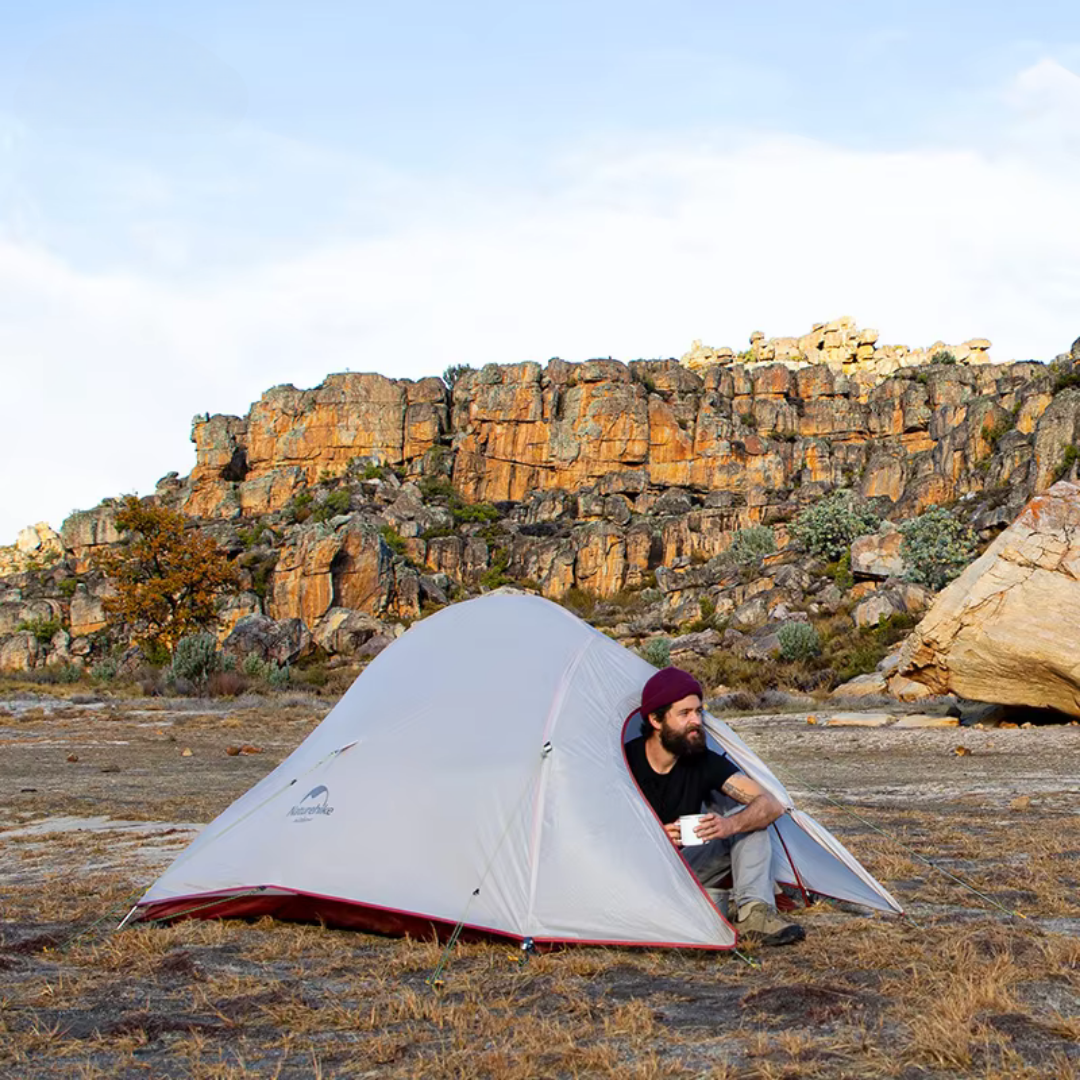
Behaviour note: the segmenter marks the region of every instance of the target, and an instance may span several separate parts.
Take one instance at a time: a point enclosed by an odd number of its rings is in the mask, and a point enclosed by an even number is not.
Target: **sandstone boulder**
[[[356,654],[372,639],[385,632],[385,628],[378,620],[362,612],[349,610],[342,608],[332,608],[318,622],[313,629],[313,638],[318,645],[330,654],[351,656]]]
[[[868,674],[860,675],[839,686],[833,690],[830,696],[836,698],[858,698],[885,695],[887,691],[885,675],[880,672],[873,672]]]
[[[896,528],[887,526],[883,531],[857,538],[851,545],[851,571],[857,577],[880,579],[902,576],[907,568],[901,554],[902,535]]]
[[[900,677],[917,681],[936,693],[951,693],[978,701],[1052,708],[1080,717],[1080,662],[1077,657],[1077,643],[1080,639],[1080,485],[1062,481],[1031,501],[1017,520],[941,594],[906,643],[901,658]]]
[[[856,626],[863,628],[877,626],[880,620],[886,618],[903,610],[903,604],[892,590],[878,590],[855,606],[853,614]]]
[[[37,640],[33,634],[23,630],[13,635],[0,644],[0,672],[15,673],[28,671],[37,666],[42,651]]]
[[[311,634],[301,620],[295,618],[277,621],[265,615],[250,615],[240,619],[222,645],[222,652],[241,658],[252,654],[263,660],[272,660],[280,664],[292,663],[301,658],[310,651],[312,640]]]

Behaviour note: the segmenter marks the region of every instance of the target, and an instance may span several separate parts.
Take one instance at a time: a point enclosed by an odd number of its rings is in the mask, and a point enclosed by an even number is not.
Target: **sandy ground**
[[[799,805],[825,822],[904,903],[912,921],[865,917],[819,903],[799,917],[811,931],[805,944],[744,961],[658,952],[573,949],[520,964],[505,945],[468,945],[451,954],[445,988],[434,992],[427,981],[440,958],[439,946],[273,923],[185,923],[169,928],[107,932],[130,902],[209,820],[284,758],[322,718],[331,703],[300,695],[235,701],[55,699],[23,694],[0,702],[0,1076],[460,1076],[1019,1077],[1080,1075],[1080,727],[904,730],[824,727],[798,715],[742,717],[728,721],[786,783]]]

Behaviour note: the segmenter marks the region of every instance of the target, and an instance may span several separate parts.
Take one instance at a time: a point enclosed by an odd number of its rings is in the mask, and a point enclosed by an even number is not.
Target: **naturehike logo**
[[[295,823],[303,823],[322,815],[329,816],[334,812],[334,807],[328,804],[329,793],[327,786],[319,785],[307,793],[298,804],[291,807],[287,814]]]

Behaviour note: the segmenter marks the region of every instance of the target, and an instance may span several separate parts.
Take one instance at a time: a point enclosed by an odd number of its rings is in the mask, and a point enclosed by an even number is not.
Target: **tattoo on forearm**
[[[742,774],[738,774],[728,778],[721,788],[722,792],[739,803],[748,804],[761,793],[761,787],[755,782]]]

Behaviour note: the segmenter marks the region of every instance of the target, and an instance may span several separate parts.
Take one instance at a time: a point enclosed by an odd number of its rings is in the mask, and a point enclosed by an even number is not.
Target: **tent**
[[[735,945],[735,933],[667,838],[628,770],[620,740],[636,735],[636,706],[653,666],[552,602],[530,595],[494,594],[448,607],[416,624],[371,663],[316,729],[284,762],[210,823],[137,903],[134,918],[271,916],[393,933],[499,935],[520,941],[723,948]],[[809,891],[896,913],[901,907],[820,824],[794,807],[788,793],[756,755],[723,722],[707,717],[708,737],[781,801],[788,812],[772,827],[775,877]]]

